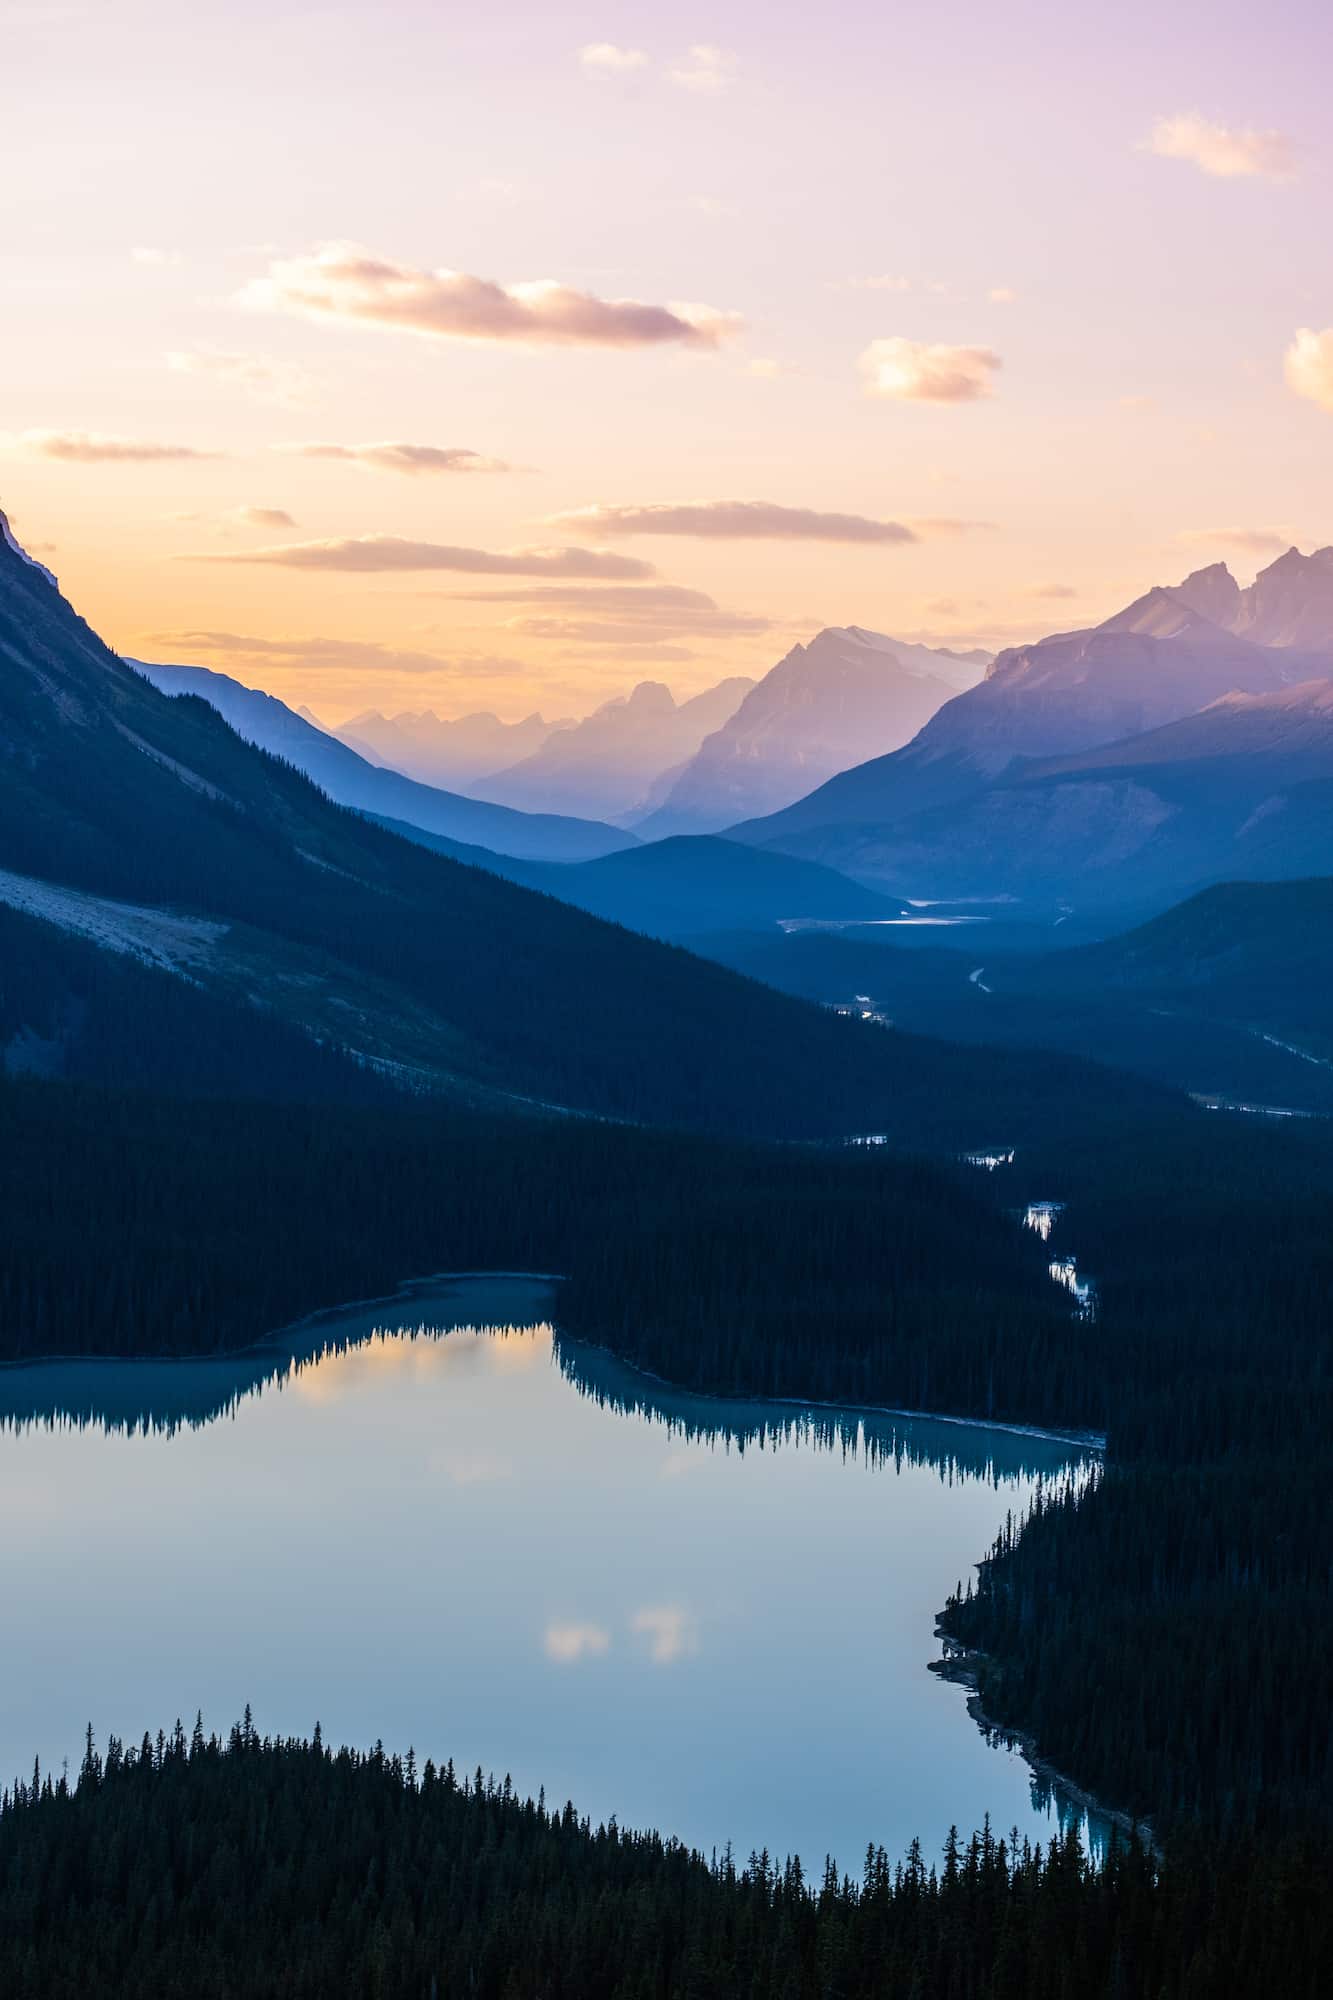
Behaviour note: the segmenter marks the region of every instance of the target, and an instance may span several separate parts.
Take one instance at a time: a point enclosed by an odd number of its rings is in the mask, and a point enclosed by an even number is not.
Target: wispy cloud
[[[311,459],[346,462],[411,475],[424,475],[465,472],[496,472],[512,470],[504,461],[484,456],[471,449],[385,441],[354,445],[319,442],[296,443],[275,447],[279,451]]]
[[[1034,586],[1028,591],[1027,595],[1037,600],[1069,600],[1077,598],[1081,593],[1071,585],[1057,582]]]
[[[644,51],[607,42],[599,42],[586,45],[579,50],[579,60],[584,71],[595,78],[604,79],[641,70],[647,66],[648,56]]]
[[[293,517],[286,509],[251,505],[245,505],[234,510],[231,518],[246,526],[265,529],[293,529],[298,525]]]
[[[543,1644],[546,1656],[557,1664],[566,1665],[574,1664],[586,1658],[606,1654],[610,1644],[610,1635],[602,1626],[587,1622],[557,1621],[547,1625],[544,1635]]]
[[[998,524],[988,520],[972,518],[931,516],[913,518],[909,524],[918,535],[924,537],[952,537],[995,532]]]
[[[839,543],[905,543],[918,539],[912,529],[900,523],[857,515],[785,506],[762,501],[714,501],[595,506],[552,516],[549,524],[568,531],[603,536],[675,536],[705,539],[804,540]]]
[[[31,430],[22,434],[19,443],[26,449],[46,458],[73,463],[147,463],[215,458],[220,454],[181,444],[160,442],[107,434],[78,431]]]
[[[902,400],[948,403],[968,402],[988,397],[992,392],[992,378],[1002,365],[1001,357],[990,348],[919,342],[899,336],[874,340],[860,356],[860,366],[867,395]]]
[[[513,606],[516,614],[508,623],[508,629],[530,636],[590,645],[656,644],[681,637],[724,637],[761,633],[771,627],[768,618],[723,609],[706,593],[680,586],[661,583],[638,586],[609,584],[600,586],[536,585],[528,588],[460,593],[459,601]]]
[[[1276,530],[1242,527],[1182,530],[1174,539],[1182,547],[1211,549],[1227,547],[1254,554],[1281,553],[1292,545],[1293,538]]]
[[[214,378],[260,400],[296,407],[309,402],[315,393],[315,383],[305,370],[295,364],[263,355],[200,344],[189,350],[173,350],[167,353],[167,365],[174,372]]]
[[[698,1651],[698,1635],[696,1621],[687,1609],[678,1605],[643,1607],[631,1618],[631,1628],[634,1634],[648,1641],[650,1656],[655,1664],[665,1665]]]
[[[516,659],[487,655],[442,656],[370,642],[321,636],[301,637],[272,637],[204,629],[148,634],[148,643],[179,658],[200,654],[224,657],[234,662],[272,663],[290,667],[318,668],[321,673],[345,671],[360,673],[368,671],[414,675],[451,674],[472,678],[501,677],[524,670]]]
[[[1319,331],[1304,327],[1298,330],[1284,357],[1284,372],[1287,385],[1296,394],[1333,413],[1333,326]]]
[[[550,278],[509,285],[448,269],[424,270],[383,260],[354,245],[339,242],[305,256],[271,263],[268,277],[253,281],[240,295],[240,303],[254,308],[391,327],[441,339],[629,349],[670,344],[709,349],[740,328],[739,318],[704,306],[651,304],[632,299],[606,299]]]
[[[1006,286],[992,287],[988,294],[988,298],[991,303],[1005,305],[1016,303],[1018,295],[1013,288]]]
[[[427,571],[434,570],[484,575],[545,576],[590,579],[643,579],[655,575],[653,565],[609,552],[557,547],[500,552],[402,539],[391,535],[366,536],[282,544],[247,551],[199,555],[189,559],[218,563],[261,564],[287,568],[362,573]]]
[[[686,57],[668,70],[669,80],[679,87],[698,94],[720,96],[731,84],[736,68],[735,54],[714,44],[700,43],[691,46]]]
[[[676,617],[666,613],[647,621],[523,616],[506,621],[506,629],[525,636],[591,645],[623,647],[643,640],[645,628],[654,629],[661,638],[696,634],[714,637],[753,635],[769,630],[769,620],[720,610],[695,617]]]
[[[1145,147],[1158,156],[1187,161],[1209,176],[1224,178],[1261,177],[1282,182],[1293,178],[1297,170],[1299,152],[1293,140],[1281,131],[1231,128],[1206,119],[1195,111],[1158,119]]]
[[[713,612],[719,608],[707,592],[662,582],[643,584],[607,584],[591,586],[576,584],[542,584],[504,589],[450,593],[461,602],[573,608],[592,606],[629,615],[648,615],[665,611],[686,614]]]

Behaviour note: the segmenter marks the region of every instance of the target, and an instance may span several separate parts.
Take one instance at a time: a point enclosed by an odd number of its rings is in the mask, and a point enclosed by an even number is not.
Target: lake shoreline
[[[1104,1454],[1107,1442],[1105,1434],[1048,1429],[1006,1421],[922,1409],[797,1397],[708,1391],[684,1386],[632,1362],[608,1345],[569,1332],[564,1336],[574,1343],[614,1359],[629,1372],[674,1393],[713,1403],[748,1403],[774,1407],[890,1417],[911,1421],[924,1421],[992,1431]]]
[[[565,1274],[507,1270],[437,1272],[401,1281],[394,1291],[322,1307],[237,1346],[182,1354],[158,1351],[123,1355],[93,1354],[45,1354],[0,1360],[0,1370],[11,1371],[41,1366],[98,1363],[124,1365],[213,1363],[268,1352],[301,1333],[316,1330],[321,1324],[382,1305],[390,1306],[431,1294],[437,1288],[469,1282],[517,1281],[554,1287]],[[1051,1429],[1000,1420],[895,1406],[758,1395],[728,1395],[690,1388],[639,1366],[605,1344],[569,1332],[566,1338],[611,1357],[628,1370],[675,1393],[713,1402],[748,1402],[784,1408],[836,1411],[980,1428],[1101,1453],[1107,1448],[1105,1434]]]
[[[982,1671],[994,1658],[983,1650],[960,1645],[937,1624],[935,1635],[948,1650],[939,1659],[927,1663],[927,1670],[942,1681],[968,1689],[966,1709],[983,1734],[997,1736],[1019,1752],[1028,1766],[1084,1812],[1106,1820],[1129,1839],[1139,1838],[1158,1861],[1163,1857],[1150,1820],[1135,1817],[1110,1803],[1069,1777],[1040,1752],[1033,1734],[998,1721],[985,1710],[981,1686]]]
[[[131,1354],[79,1353],[49,1353],[0,1359],[0,1372],[48,1366],[90,1364],[128,1366],[216,1363],[262,1353],[280,1346],[301,1331],[315,1329],[322,1321],[333,1320],[381,1305],[392,1305],[432,1293],[434,1288],[469,1281],[519,1281],[547,1285],[559,1283],[562,1274],[494,1270],[490,1271],[442,1272],[404,1281],[391,1293],[372,1295],[320,1308],[235,1346],[179,1353],[155,1349]]]

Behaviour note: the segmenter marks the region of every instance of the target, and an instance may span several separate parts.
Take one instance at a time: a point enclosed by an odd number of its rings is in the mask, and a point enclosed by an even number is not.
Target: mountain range
[[[732,715],[706,738],[650,811],[630,821],[645,839],[680,832],[714,832],[740,819],[783,807],[867,755],[894,750],[914,736],[942,704],[979,681],[989,656],[983,653],[957,654],[892,639],[857,626],[826,628],[806,645],[797,645],[747,693]]]
[[[346,1055],[396,1088],[445,1094],[515,1113],[540,1108],[640,1122],[815,1138],[876,1129],[937,1149],[1052,1124],[1120,1114],[1126,1086],[1076,1064],[959,1051],[834,1017],[711,964],[404,840],[334,802],[293,765],[242,740],[209,703],[190,695],[168,697],[105,645],[6,533],[0,544],[0,899],[23,925],[134,968],[140,991],[175,995],[172,1032],[188,1045],[200,1010],[231,1009],[241,1032],[275,1031]],[[99,1076],[154,1080],[161,1007],[100,1010],[96,981],[56,992],[34,955],[21,949],[5,955],[5,1015],[21,1048],[41,1038],[49,1074],[91,1041],[105,1053]]]
[[[463,792],[475,781],[531,755],[554,732],[574,727],[571,719],[547,721],[537,712],[510,724],[487,710],[451,719],[441,718],[433,710],[403,711],[389,718],[377,710],[366,710],[329,732],[370,762],[392,768],[427,785]]]
[[[946,704],[904,749],[845,771],[788,809],[732,828],[730,836],[821,861],[897,893],[938,896],[1013,893],[1123,902],[1169,899],[1228,874],[1297,873],[1333,863],[1321,800],[1301,787],[1323,780],[1321,687],[1333,676],[1333,549],[1305,557],[1293,549],[1242,591],[1221,564],[1196,572],[1172,589],[1156,588],[1096,628],[1049,638],[999,655],[981,684]]]
[[[575,726],[549,731],[527,757],[469,786],[474,795],[529,812],[573,813],[618,821],[640,812],[697,752],[705,739],[728,722],[756,683],[746,677],[734,677],[679,703],[666,685],[652,681],[641,682],[626,696],[612,698]]]

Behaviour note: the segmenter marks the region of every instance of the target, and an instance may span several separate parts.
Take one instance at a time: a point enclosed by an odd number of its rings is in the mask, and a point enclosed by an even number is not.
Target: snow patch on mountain
[[[226,924],[172,915],[156,908],[118,902],[0,868],[0,902],[118,954],[131,956],[154,967],[187,976],[190,968],[208,958],[212,947],[230,928]]]

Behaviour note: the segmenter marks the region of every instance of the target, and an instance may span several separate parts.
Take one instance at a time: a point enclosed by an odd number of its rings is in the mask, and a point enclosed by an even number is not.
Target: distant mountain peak
[[[1219,561],[1194,571],[1175,588],[1174,595],[1198,614],[1225,629],[1231,629],[1241,608],[1241,590],[1225,562]]]
[[[674,712],[678,704],[670,688],[661,682],[646,680],[637,684],[631,691],[627,699],[627,706],[643,711],[659,712],[664,714]]]

